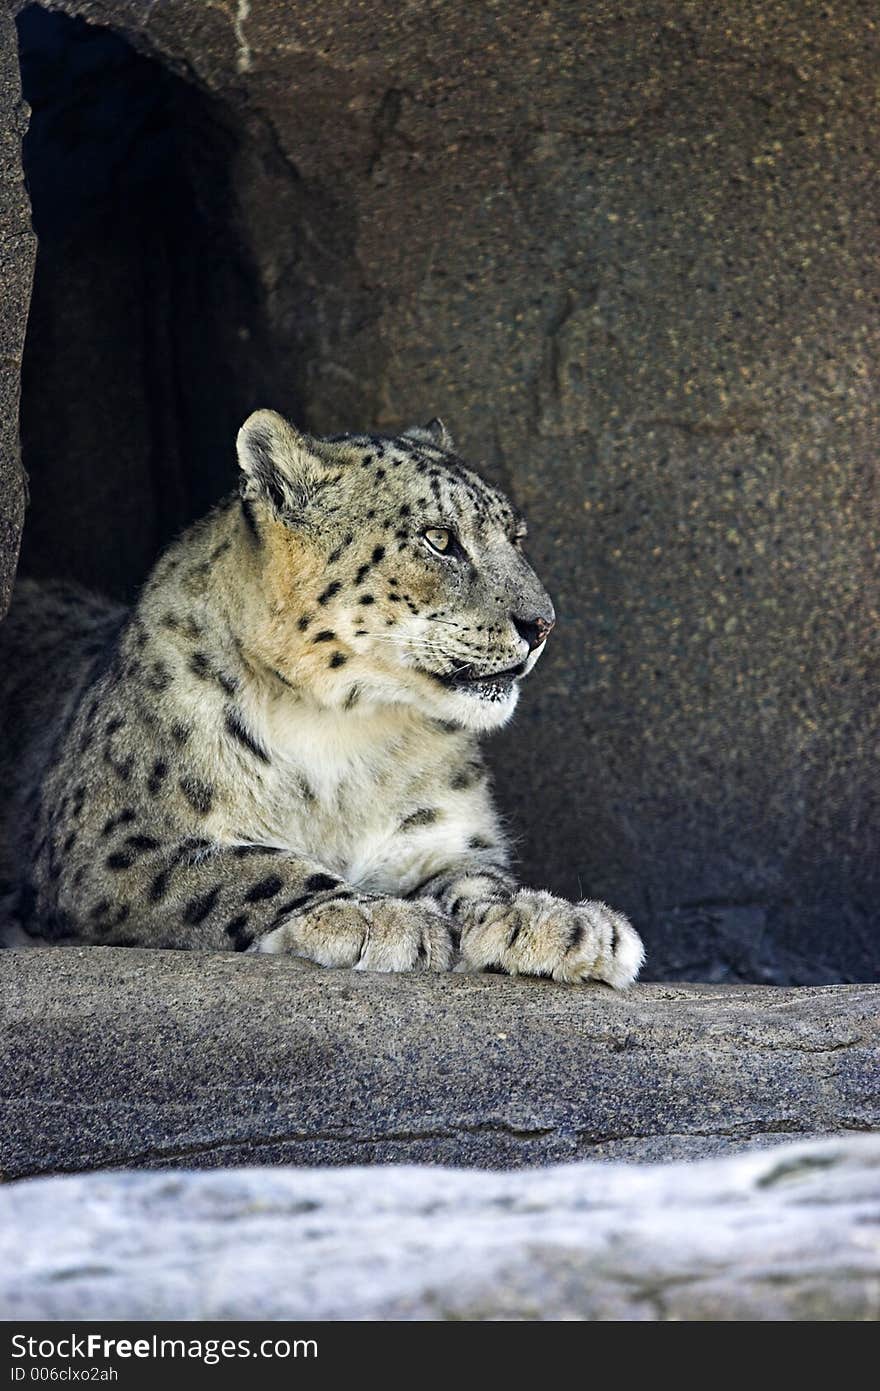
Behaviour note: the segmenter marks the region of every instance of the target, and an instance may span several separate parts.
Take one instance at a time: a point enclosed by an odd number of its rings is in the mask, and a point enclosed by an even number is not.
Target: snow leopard
[[[597,901],[569,902],[544,889],[519,886],[511,869],[511,848],[494,800],[479,740],[508,721],[556,623],[553,604],[524,553],[525,522],[511,502],[463,460],[441,420],[397,434],[312,435],[270,410],[258,410],[237,433],[239,488],[175,540],[156,563],[133,606],[127,608],[64,583],[20,582],[0,634],[0,759],[4,787],[0,819],[0,898],[6,945],[75,944],[294,954],[320,966],[369,971],[485,971],[627,987],[641,969],[643,946],[626,916]]]

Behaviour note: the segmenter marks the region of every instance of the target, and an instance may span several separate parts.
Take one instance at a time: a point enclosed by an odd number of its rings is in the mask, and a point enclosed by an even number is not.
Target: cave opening
[[[31,111],[23,158],[38,248],[22,375],[21,440],[30,494],[20,565],[24,574],[71,579],[119,598],[130,598],[166,541],[235,484],[234,439],[239,423],[253,407],[269,402],[296,411],[296,385],[266,328],[262,291],[243,230],[232,174],[245,138],[230,111],[169,67],[135,50],[120,34],[31,5],[18,18],[23,93]]]

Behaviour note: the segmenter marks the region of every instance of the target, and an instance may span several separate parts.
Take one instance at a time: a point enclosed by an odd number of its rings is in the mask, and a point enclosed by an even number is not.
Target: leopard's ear
[[[454,440],[444,424],[439,418],[435,417],[423,426],[415,426],[408,429],[404,432],[404,437],[423,441],[441,449],[448,451],[454,451]]]
[[[300,519],[326,479],[326,469],[311,440],[273,410],[261,409],[251,414],[238,432],[236,448],[241,473],[240,492],[245,499],[258,499],[269,505],[280,520],[290,523]]]

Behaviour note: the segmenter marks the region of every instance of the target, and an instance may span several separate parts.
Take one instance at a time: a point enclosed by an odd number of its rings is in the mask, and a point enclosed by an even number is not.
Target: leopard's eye
[[[431,549],[441,555],[447,555],[453,550],[453,536],[449,530],[442,528],[428,528],[423,533],[423,537]]]

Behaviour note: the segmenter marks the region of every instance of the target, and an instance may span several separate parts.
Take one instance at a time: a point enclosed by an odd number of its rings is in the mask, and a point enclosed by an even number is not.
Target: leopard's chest
[[[309,855],[350,883],[367,887],[366,866],[393,882],[395,860],[398,853],[399,806],[407,802],[407,782],[399,770],[389,770],[388,776],[366,774],[355,766],[335,779],[321,782],[315,779],[309,784],[311,795],[304,801],[300,794],[300,779],[307,775],[300,768],[295,771],[295,791],[278,828],[285,843]]]
[[[440,777],[441,753],[428,733],[385,721],[339,729],[330,722],[302,721],[284,744],[273,749],[272,763],[251,788],[241,788],[241,821],[235,835],[280,845],[313,859],[351,884],[378,892],[395,893],[412,864],[412,847],[400,831],[405,819],[430,796],[430,790]]]

